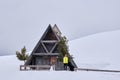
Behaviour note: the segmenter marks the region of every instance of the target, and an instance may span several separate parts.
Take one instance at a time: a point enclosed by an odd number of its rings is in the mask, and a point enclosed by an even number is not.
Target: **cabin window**
[[[42,44],[40,42],[40,44],[36,50],[35,53],[46,53],[46,52]]]
[[[50,58],[46,57],[36,57],[36,65],[50,65]]]
[[[44,43],[45,46],[49,53],[51,51],[55,44],[56,43]]]
[[[45,36],[43,40],[57,40],[57,38],[52,30],[50,29],[46,35]]]

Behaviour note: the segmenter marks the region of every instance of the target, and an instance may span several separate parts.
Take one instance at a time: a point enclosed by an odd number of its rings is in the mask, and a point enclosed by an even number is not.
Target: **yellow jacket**
[[[69,64],[68,63],[68,57],[65,56],[63,59],[63,63]]]

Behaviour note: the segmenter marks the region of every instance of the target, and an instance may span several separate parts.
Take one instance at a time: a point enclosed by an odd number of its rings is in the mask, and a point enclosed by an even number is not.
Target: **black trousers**
[[[68,70],[67,69],[68,64],[64,63],[64,70]]]

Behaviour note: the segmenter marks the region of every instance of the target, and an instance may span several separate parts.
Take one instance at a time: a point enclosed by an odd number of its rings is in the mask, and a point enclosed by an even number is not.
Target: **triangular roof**
[[[54,31],[61,35],[62,34],[60,30],[59,29],[56,24],[55,24],[53,28]]]
[[[51,30],[54,35],[57,39],[55,40],[58,41],[59,39],[59,38],[54,31],[50,24],[49,25],[48,27],[41,38],[38,42],[34,49],[33,49],[32,53],[34,53],[39,46],[43,40],[46,41],[48,41],[43,39],[47,36],[47,33]]]

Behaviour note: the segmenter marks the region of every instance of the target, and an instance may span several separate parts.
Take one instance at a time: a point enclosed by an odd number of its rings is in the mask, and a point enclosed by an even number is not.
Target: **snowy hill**
[[[107,32],[96,34],[82,38],[74,40],[69,42],[70,51],[73,55],[75,57],[74,59],[78,66],[79,67],[95,68],[104,69],[111,69],[120,70],[119,65],[120,67],[119,60],[120,62],[119,56],[120,51],[119,49],[120,45],[119,38],[120,34],[120,30],[117,31]],[[19,65],[24,63],[19,61],[16,58],[16,56],[1,56],[0,59],[0,79],[3,80],[49,80],[47,79],[52,80],[119,80],[120,78],[120,73],[95,72],[79,71],[75,72],[67,71],[19,71]]]
[[[69,42],[70,52],[71,53],[74,55],[75,59],[76,63],[77,61],[78,66],[84,67],[99,68],[105,68],[114,69],[119,68],[120,70],[120,62],[119,64],[120,58],[119,59],[120,53],[120,30],[115,31],[107,32],[96,34],[82,38],[74,40]],[[111,65],[112,64],[114,65]],[[113,66],[115,67],[112,67]]]

